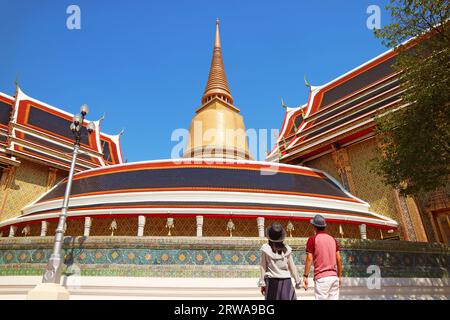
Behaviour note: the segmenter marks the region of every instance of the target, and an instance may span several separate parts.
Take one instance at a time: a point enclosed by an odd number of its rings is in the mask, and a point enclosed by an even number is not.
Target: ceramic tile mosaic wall
[[[259,277],[259,248],[265,240],[238,238],[178,238],[94,237],[87,239],[81,237],[75,238],[67,237],[64,245],[65,265],[80,267],[82,275],[103,276],[185,277]],[[367,276],[367,267],[374,264],[380,266],[383,277],[419,277],[442,278],[448,277],[449,265],[449,247],[445,245],[391,241],[349,240],[340,240],[341,244],[345,276],[356,277]],[[0,240],[0,275],[41,275],[51,253],[52,238],[18,238]],[[305,259],[305,239],[292,238],[287,241],[294,249],[294,261],[302,273]]]

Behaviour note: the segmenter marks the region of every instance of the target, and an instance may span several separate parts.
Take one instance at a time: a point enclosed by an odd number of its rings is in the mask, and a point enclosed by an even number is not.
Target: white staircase
[[[213,300],[262,300],[263,298],[256,286],[257,279],[251,278],[153,278],[131,277],[90,277],[84,276],[77,279],[64,278],[63,280],[71,294],[70,299],[76,300],[85,299],[93,300],[100,299],[142,299],[163,300],[167,299],[182,300],[194,300],[198,299]],[[341,299],[450,299],[450,288],[448,279],[408,278],[397,279],[387,278],[382,279],[380,289],[368,289],[366,278],[346,278],[341,292]],[[13,299],[26,299],[27,292],[41,281],[42,277],[28,276],[5,276],[0,278],[0,300]],[[296,291],[299,300],[307,300],[314,299],[313,287],[306,291],[302,289]],[[311,278],[310,284],[314,284]]]

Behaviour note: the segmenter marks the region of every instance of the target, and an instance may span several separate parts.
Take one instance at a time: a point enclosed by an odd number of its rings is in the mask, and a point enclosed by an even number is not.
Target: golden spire
[[[189,133],[189,137],[183,157],[203,158],[251,159],[248,147],[246,131],[242,115],[239,114],[239,109],[233,105],[233,100],[226,79],[222,58],[218,21],[216,19],[216,33],[211,67],[208,80],[202,100],[202,104],[196,111],[196,113],[191,122]]]
[[[220,41],[219,24],[219,20],[216,18],[216,32],[212,60],[208,79],[207,83],[202,100],[202,105],[208,101],[208,98],[216,96],[221,99],[233,105],[233,100],[231,94],[226,78],[222,56],[221,46]]]

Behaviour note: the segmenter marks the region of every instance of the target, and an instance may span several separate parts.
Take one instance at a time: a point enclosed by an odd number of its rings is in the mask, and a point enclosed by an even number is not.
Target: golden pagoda
[[[247,142],[245,125],[237,107],[233,105],[233,99],[227,81],[222,58],[222,54],[219,30],[219,21],[217,18],[216,23],[216,32],[212,60],[207,84],[201,101],[202,105],[196,110],[196,114],[192,120],[189,131],[189,139],[184,157],[213,158],[250,159]]]

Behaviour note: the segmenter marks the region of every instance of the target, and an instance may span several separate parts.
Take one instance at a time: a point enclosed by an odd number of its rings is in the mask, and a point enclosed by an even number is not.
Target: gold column
[[[435,218],[432,211],[428,209],[427,208],[426,212],[430,220],[432,227],[436,243],[437,242],[441,242],[443,241],[438,230],[437,221],[435,221]]]
[[[417,241],[416,233],[408,209],[406,198],[400,195],[399,191],[393,188],[394,196],[401,221],[401,226],[403,230],[403,235],[406,241]]]
[[[448,213],[440,213],[437,217],[437,223],[439,227],[440,233],[442,236],[442,242],[445,243],[449,243],[450,241],[450,230],[449,232],[450,227],[450,223],[448,217]]]
[[[408,196],[401,196],[398,190],[394,190],[395,198],[398,208],[404,229],[405,233],[405,239],[409,241],[413,241],[428,242],[428,238],[426,234],[422,219],[417,205],[415,201],[412,197]]]
[[[16,168],[15,166],[11,166],[4,169],[3,170],[2,175],[0,181],[0,192],[1,190],[0,197],[0,222],[4,219],[1,213],[5,211],[4,210],[11,186],[12,182],[13,182],[15,173],[16,172]]]
[[[348,154],[347,149],[338,147],[333,145],[334,152],[332,154],[332,158],[335,165],[337,169],[343,185],[346,189],[352,193],[354,193],[356,190],[353,178]]]
[[[407,196],[405,200],[406,200],[406,204],[408,209],[416,236],[416,241],[424,242],[428,242],[428,238],[426,234],[421,215],[420,214],[419,209],[416,202],[413,197]]]
[[[448,240],[446,235],[450,235],[450,226],[449,222],[450,208],[450,196],[444,188],[438,188],[431,196],[426,211],[431,221],[433,231],[435,235],[436,241],[446,243]],[[446,223],[443,224],[441,217],[445,216]]]
[[[47,181],[46,186],[46,190],[48,190],[54,186],[56,181],[58,170],[58,169],[51,167],[49,167]]]

